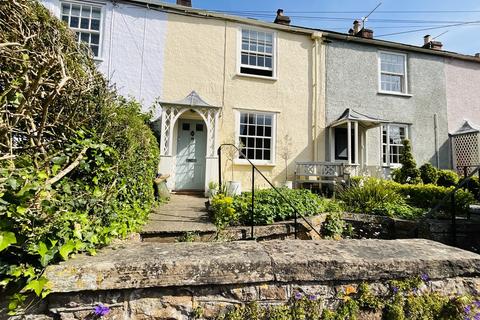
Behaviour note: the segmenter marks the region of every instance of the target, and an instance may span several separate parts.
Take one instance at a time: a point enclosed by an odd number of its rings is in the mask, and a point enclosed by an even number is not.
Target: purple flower
[[[106,306],[102,305],[104,304],[100,304],[94,308],[94,311],[95,315],[101,317],[106,315],[110,312],[110,308]]]
[[[303,297],[302,293],[298,292],[296,292],[294,298],[297,300],[303,299],[301,298]]]
[[[311,301],[313,301],[317,300],[317,296],[315,295],[309,295],[308,299]]]
[[[425,273],[421,275],[421,278],[424,282],[429,281],[430,278],[429,278],[428,274]]]
[[[476,300],[478,301],[474,301],[473,304],[478,308],[480,308],[480,301]]]
[[[480,320],[480,313],[476,313],[478,314],[475,314],[473,319],[476,320]]]
[[[393,287],[392,290],[394,294],[398,293],[398,289],[399,291],[398,287]]]
[[[471,310],[471,306],[469,305],[467,305],[464,309],[464,313],[467,314],[469,314]]]

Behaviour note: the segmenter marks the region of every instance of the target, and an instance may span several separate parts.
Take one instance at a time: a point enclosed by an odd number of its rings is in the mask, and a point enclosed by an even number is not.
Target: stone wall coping
[[[392,240],[369,239],[365,240],[277,240],[260,242],[248,241],[217,243],[137,243],[116,248],[107,248],[100,250],[96,256],[81,255],[60,264],[48,266],[45,273],[50,282],[52,291],[57,293],[96,290],[209,285],[304,281],[322,282],[329,281],[373,281],[403,278],[427,273],[431,279],[439,279],[464,276],[475,277],[480,276],[480,255],[424,239]]]

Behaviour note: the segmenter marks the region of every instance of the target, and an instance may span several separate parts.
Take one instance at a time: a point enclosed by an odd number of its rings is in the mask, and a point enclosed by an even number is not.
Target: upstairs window
[[[247,29],[241,29],[241,49],[240,74],[246,74],[270,77],[274,77],[274,60],[275,44],[274,33]]]
[[[102,12],[102,7],[94,6],[87,4],[73,3],[63,2],[61,6],[61,19],[75,32],[78,42],[83,42],[87,44],[95,57],[100,57],[100,44]]]
[[[394,124],[387,124],[382,126],[382,161],[384,165],[400,166],[400,156],[403,150],[403,141],[408,138],[408,126],[404,125]]]
[[[239,121],[238,141],[240,142],[241,149],[248,159],[266,163],[272,163],[274,157],[273,153],[274,147],[274,135],[275,115],[268,113],[244,112],[240,112]],[[238,159],[245,159],[241,154]]]
[[[406,74],[407,70],[406,63],[406,55],[394,53],[380,52],[380,90],[384,92],[401,93],[407,93],[407,89]]]

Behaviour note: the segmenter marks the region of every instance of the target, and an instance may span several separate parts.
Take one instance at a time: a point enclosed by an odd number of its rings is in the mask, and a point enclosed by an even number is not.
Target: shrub
[[[411,142],[406,138],[403,142],[403,147],[402,152],[400,156],[400,163],[403,165],[400,169],[394,172],[393,177],[394,181],[404,184],[415,184],[421,182],[420,175],[420,171],[416,167],[416,163],[413,157],[411,149]]]
[[[230,225],[238,222],[238,216],[237,212],[233,206],[233,198],[222,194],[218,194],[213,196],[210,207],[213,214],[213,221],[216,226],[220,229],[222,229]]]
[[[383,207],[389,204],[400,205],[406,205],[402,195],[397,192],[397,191],[390,187],[390,182],[385,180],[372,178],[367,178],[362,180],[357,184],[351,186],[339,191],[339,197],[345,204],[347,210],[357,213],[372,213],[376,208]]]
[[[438,173],[437,185],[445,187],[448,187],[457,185],[459,181],[459,177],[457,173],[455,171],[449,170],[439,170]]]
[[[455,187],[448,187],[450,188],[430,184],[404,185],[393,182],[391,182],[391,187],[403,196],[408,204],[415,207],[427,209],[432,208],[445,199],[454,188]],[[461,189],[457,191],[455,196],[457,209],[461,212],[467,212],[469,205],[474,202],[474,196],[467,190]],[[449,210],[450,203],[448,200],[441,209],[445,211]]]
[[[478,177],[473,177],[466,183],[465,188],[468,190],[472,193],[477,201],[480,201],[480,182]]]
[[[338,212],[333,212],[328,214],[322,226],[321,232],[324,237],[329,238],[336,239],[340,239],[345,231],[346,225],[345,221],[342,218],[341,214]]]
[[[1,113],[0,144],[1,159],[0,168],[0,296],[10,295],[10,309],[16,308],[23,303],[34,305],[26,295],[32,293],[44,298],[48,293],[48,281],[41,274],[48,264],[68,259],[73,252],[87,251],[94,255],[96,248],[136,230],[145,221],[154,201],[152,185],[158,162],[158,150],[157,141],[147,123],[148,117],[140,113],[140,104],[120,98],[111,90],[83,46],[79,47],[74,35],[65,24],[53,17],[39,2],[30,0],[0,2],[0,43],[10,45],[0,46],[0,86],[3,92],[0,96]]]
[[[419,168],[421,178],[424,184],[436,184],[438,177],[438,170],[432,164],[427,162]]]

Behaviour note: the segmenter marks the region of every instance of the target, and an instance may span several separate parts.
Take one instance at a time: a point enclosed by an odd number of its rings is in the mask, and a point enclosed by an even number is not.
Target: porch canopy
[[[360,137],[359,126],[360,126],[366,130],[372,128],[377,127],[385,123],[390,123],[391,121],[367,115],[356,111],[350,108],[347,108],[338,119],[329,124],[329,135],[330,155],[331,161],[342,160],[348,161],[348,164],[359,164],[359,139],[362,139],[364,145],[366,139],[365,130]],[[340,127],[344,128],[346,125],[346,146],[347,154],[343,157],[337,156],[339,146],[337,145],[340,141],[335,135],[335,128]],[[353,135],[353,141],[351,140]]]
[[[205,123],[207,128],[207,156],[215,157],[216,129],[218,121],[218,117],[221,107],[212,105],[208,103],[199,96],[196,91],[192,91],[184,98],[174,102],[160,102],[162,109],[161,136],[161,143],[160,150],[161,156],[172,156],[173,129],[178,118],[185,112],[191,110],[199,114]]]

